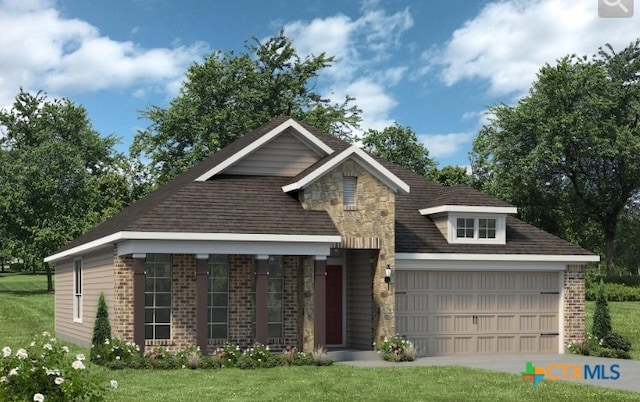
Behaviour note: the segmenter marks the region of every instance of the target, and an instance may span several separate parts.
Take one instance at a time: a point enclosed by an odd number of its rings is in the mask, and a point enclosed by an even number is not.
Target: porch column
[[[145,266],[146,254],[133,254],[134,263],[133,266],[133,342],[140,347],[140,354],[144,354],[145,338]]]
[[[316,256],[314,262],[314,347],[318,348],[326,346],[326,314],[325,310],[326,304],[326,256]]]
[[[268,255],[258,255],[256,258],[257,262],[256,279],[256,293],[255,320],[256,324],[255,333],[255,341],[265,345],[268,345],[268,324],[267,326],[268,308],[267,286],[268,278]]]
[[[205,254],[198,254],[196,257],[196,344],[205,356],[208,352],[208,304],[207,300],[208,294],[208,287],[209,267],[208,260],[209,256]]]

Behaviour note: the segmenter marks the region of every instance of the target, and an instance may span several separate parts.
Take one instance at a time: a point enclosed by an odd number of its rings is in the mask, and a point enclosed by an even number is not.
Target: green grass
[[[118,380],[119,388],[107,392],[108,401],[136,401],[253,400],[267,401],[272,400],[401,400],[406,401],[429,400],[451,400],[504,401],[523,400],[544,401],[567,400],[596,401],[608,400],[637,401],[639,394],[572,383],[544,381],[535,387],[516,374],[504,374],[459,367],[421,367],[357,368],[344,365],[335,365],[328,367],[285,367],[257,370],[224,369],[214,370],[132,370],[110,371],[100,367],[90,366],[106,383],[111,379]],[[8,345],[14,348],[26,345],[36,333],[53,330],[53,295],[46,293],[46,277],[37,275],[0,275],[0,347]],[[618,319],[622,322],[631,310],[636,311],[640,303],[610,303],[615,328]],[[618,307],[625,307],[619,319]],[[88,351],[74,348],[84,353]]]
[[[608,302],[613,331],[621,334],[627,337],[631,342],[633,346],[631,351],[631,355],[634,360],[640,360],[640,302]],[[587,332],[590,332],[593,322],[593,314],[596,302],[590,301],[586,303],[586,320],[585,325]]]

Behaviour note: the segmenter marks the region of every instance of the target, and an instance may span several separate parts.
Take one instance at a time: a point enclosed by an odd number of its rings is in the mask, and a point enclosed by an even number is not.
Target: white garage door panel
[[[558,272],[452,272],[428,271],[398,271],[396,279],[396,330],[414,342],[419,353],[425,355],[441,355],[487,353],[558,352],[558,333],[559,288]]]

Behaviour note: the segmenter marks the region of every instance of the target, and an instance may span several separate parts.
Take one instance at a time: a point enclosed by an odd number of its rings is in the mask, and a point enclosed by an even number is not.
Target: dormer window
[[[496,219],[492,218],[478,218],[478,239],[496,239]]]
[[[487,240],[496,239],[497,231],[497,218],[480,218],[458,217],[456,220],[456,239],[470,239]]]
[[[471,218],[457,218],[457,222],[456,235],[457,238],[468,238],[473,239],[475,230],[475,220]]]

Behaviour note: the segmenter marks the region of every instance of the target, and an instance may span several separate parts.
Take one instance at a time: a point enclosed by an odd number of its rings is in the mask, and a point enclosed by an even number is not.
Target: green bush
[[[255,343],[253,346],[245,350],[236,363],[236,367],[242,369],[265,368],[275,367],[278,363],[279,359],[275,358],[269,349],[269,347],[259,343]]]
[[[606,295],[606,291],[604,283],[601,282],[597,295],[595,308],[593,318],[593,322],[592,331],[593,335],[599,339],[603,339],[612,332],[612,325]]]
[[[595,349],[599,348],[600,344],[600,340],[592,334],[588,333],[585,336],[579,339],[573,340],[568,343],[567,346],[568,351],[573,354],[587,355],[591,355]]]
[[[590,355],[596,357],[612,358],[627,359],[631,359],[630,354],[626,351],[622,350],[603,347],[597,347],[592,350]]]
[[[106,351],[110,347],[109,343],[111,339],[111,329],[107,304],[106,304],[103,291],[101,293],[98,302],[92,337],[92,345],[90,353],[90,360],[95,363],[101,364],[105,363]]]
[[[627,285],[616,283],[607,283],[607,301],[640,301],[640,287],[632,287]],[[585,299],[589,301],[593,301],[597,299],[598,285],[588,285],[585,292]]]
[[[611,333],[602,339],[602,346],[605,348],[620,350],[625,352],[629,352],[632,346],[631,342],[624,336],[618,333]]]

